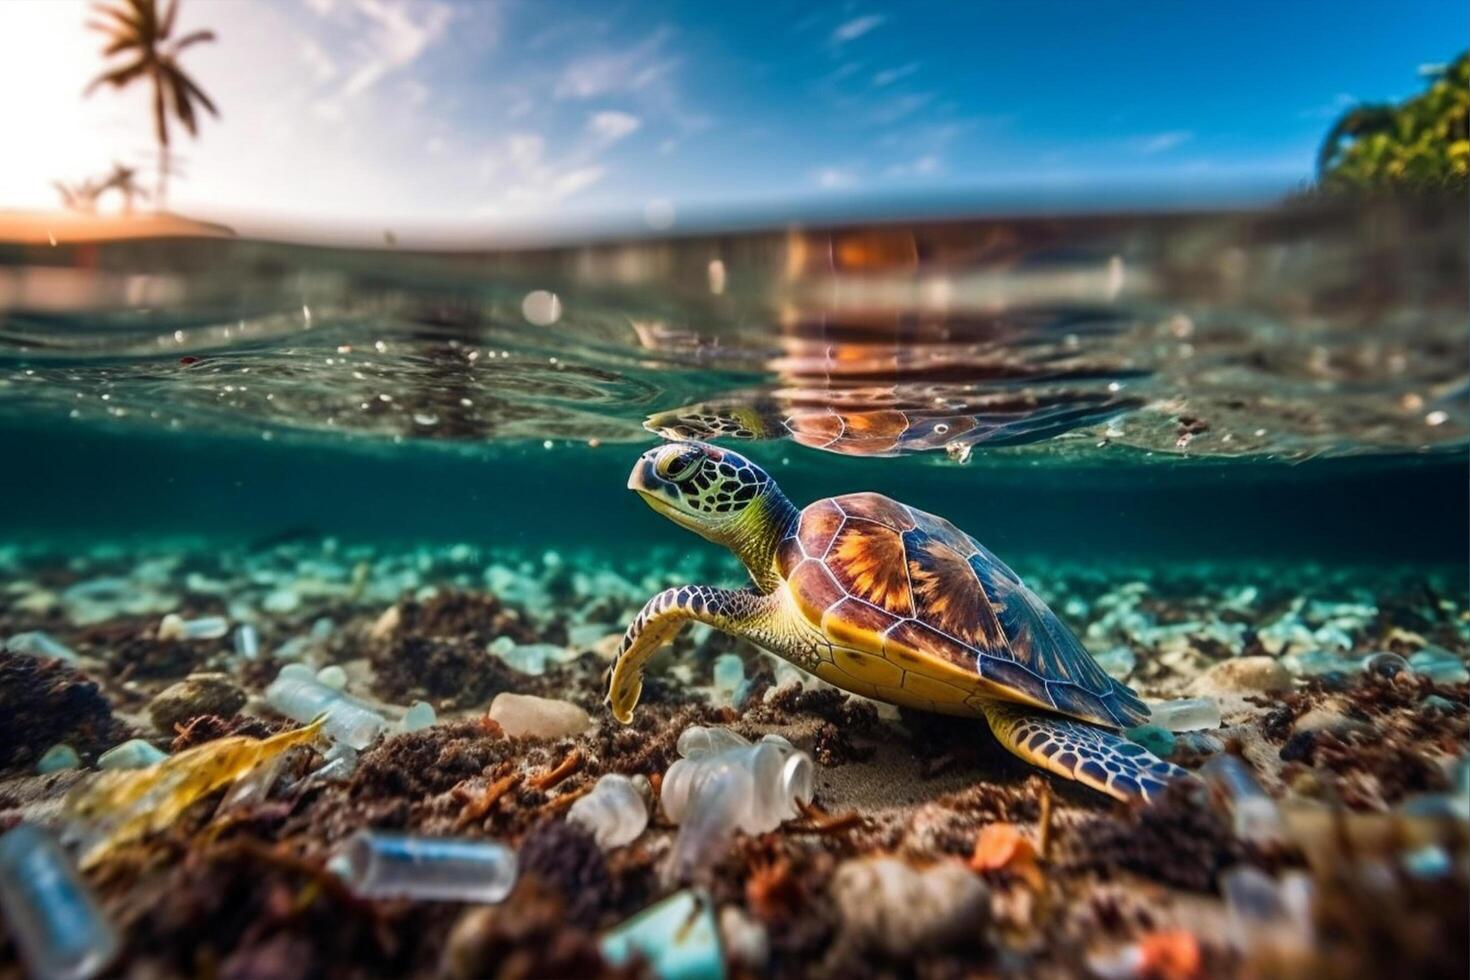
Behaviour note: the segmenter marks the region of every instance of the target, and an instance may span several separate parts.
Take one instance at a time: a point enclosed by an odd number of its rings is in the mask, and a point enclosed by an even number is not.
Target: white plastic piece
[[[341,666],[333,664],[321,668],[316,675],[316,679],[326,686],[339,691],[345,690],[348,680],[346,672]]]
[[[724,851],[737,830],[749,833],[766,833],[799,814],[798,804],[812,800],[814,773],[812,759],[779,736],[767,735],[754,745],[729,729],[694,726],[682,733],[677,745],[682,758],[674,762],[663,777],[661,803],[670,820],[681,826],[664,873],[673,880],[683,880]]]
[[[223,616],[209,616],[186,620],[173,612],[164,616],[158,628],[157,635],[160,640],[173,640],[188,641],[217,639],[225,636],[229,630],[229,622]]]
[[[260,651],[260,643],[258,630],[251,624],[245,623],[238,626],[234,632],[234,644],[237,655],[243,659],[252,660],[258,659]]]
[[[452,901],[490,904],[502,901],[515,885],[518,869],[516,852],[493,841],[428,837],[360,831],[331,859],[328,866],[356,895],[373,899],[403,898],[424,901]]]
[[[580,826],[587,830],[604,850],[626,845],[641,835],[649,822],[647,792],[634,780],[620,774],[613,773],[601,776],[592,792],[575,801],[568,812],[567,821]]]
[[[1184,732],[1216,729],[1221,725],[1222,719],[1218,703],[1211,697],[1200,697],[1165,701],[1150,705],[1150,721],[1173,732]]]
[[[383,716],[364,703],[340,691],[320,683],[315,676],[304,676],[292,668],[300,665],[287,665],[266,690],[265,699],[272,708],[294,721],[307,724],[325,712],[327,717],[323,730],[327,736],[359,750],[365,748],[380,734],[387,724]]]
[[[4,648],[10,652],[32,656],[45,657],[71,662],[77,661],[77,653],[44,631],[30,631],[12,635],[4,642]]]

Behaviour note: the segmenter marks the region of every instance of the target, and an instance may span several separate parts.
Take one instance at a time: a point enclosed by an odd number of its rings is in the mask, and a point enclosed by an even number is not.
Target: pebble
[[[1310,732],[1325,732],[1337,735],[1344,735],[1354,733],[1368,733],[1373,730],[1371,726],[1363,721],[1349,717],[1328,706],[1319,706],[1307,712],[1297,719],[1293,727],[1293,733]]]
[[[765,974],[769,965],[770,947],[768,932],[762,923],[745,914],[738,905],[726,905],[721,910],[718,922],[724,948],[729,958],[757,975]]]
[[[148,705],[149,716],[158,732],[172,734],[176,727],[200,715],[212,714],[227,718],[237,713],[246,704],[246,696],[226,675],[215,673],[193,674],[163,690]]]
[[[98,768],[104,770],[114,769],[123,770],[147,768],[167,758],[166,754],[144,739],[130,739],[102,753],[98,758]]]
[[[73,747],[67,744],[56,744],[46,750],[36,764],[36,771],[40,774],[47,774],[59,771],[80,768],[80,759],[78,753]]]
[[[877,947],[894,956],[908,956],[920,950],[947,947],[980,936],[988,918],[990,892],[984,882],[959,861],[943,861],[921,871],[895,856],[852,858],[838,868],[832,880],[831,893],[847,933],[861,943]]]
[[[1197,695],[1218,695],[1224,693],[1260,692],[1271,693],[1289,690],[1293,684],[1290,672],[1276,659],[1266,656],[1246,656],[1222,661],[1209,668],[1204,675],[1196,679],[1191,689]]]
[[[496,695],[488,714],[511,737],[561,738],[581,734],[591,727],[591,717],[580,707],[569,702],[507,692]]]

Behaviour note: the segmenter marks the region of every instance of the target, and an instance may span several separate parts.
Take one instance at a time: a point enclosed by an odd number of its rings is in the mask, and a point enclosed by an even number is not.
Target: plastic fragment
[[[1087,962],[1090,972],[1104,980],[1130,980],[1134,978],[1148,978],[1152,980],[1190,980],[1202,976],[1203,960],[1198,939],[1192,934],[1183,930],[1169,930],[1146,934],[1137,942],[1121,948],[1088,955]]]
[[[831,879],[830,892],[841,918],[843,939],[862,947],[877,947],[898,958],[925,951],[973,942],[982,935],[990,915],[990,891],[984,881],[958,860],[944,860],[920,870],[897,856],[879,854],[843,861]]]
[[[1230,923],[1230,938],[1237,949],[1248,950],[1270,947],[1282,950],[1302,949],[1310,945],[1313,933],[1311,918],[1312,887],[1310,878],[1305,872],[1290,872],[1279,881],[1250,865],[1239,865],[1222,874],[1220,881]]]
[[[1151,722],[1173,732],[1182,732],[1215,729],[1219,727],[1222,721],[1218,704],[1212,697],[1201,697],[1172,700],[1149,705]]]
[[[4,648],[13,653],[52,658],[72,662],[78,659],[75,652],[46,632],[37,630],[14,634],[5,641]]]
[[[61,743],[50,747],[42,755],[36,765],[36,771],[40,774],[46,774],[80,767],[80,758],[76,750],[68,744]]]
[[[604,959],[615,968],[626,965],[637,955],[648,961],[654,976],[662,980],[722,980],[726,975],[719,933],[709,897],[703,891],[687,890],[677,893],[637,914],[605,934],[599,943]]]
[[[179,640],[184,641],[217,639],[225,636],[229,630],[228,620],[221,616],[209,616],[186,620],[173,612],[164,616],[157,630],[157,635],[160,640]]]
[[[1200,775],[1229,802],[1236,837],[1259,845],[1282,841],[1284,834],[1284,827],[1280,813],[1275,803],[1259,784],[1251,767],[1239,756],[1226,753],[1210,759],[1200,768]]]
[[[272,708],[294,721],[307,722],[325,714],[324,734],[359,750],[367,747],[387,727],[386,719],[366,704],[338,690],[321,683],[304,665],[286,665],[266,690],[265,699]]]
[[[603,776],[598,780],[592,792],[576,800],[568,811],[567,822],[581,826],[590,832],[600,847],[606,850],[630,843],[642,834],[649,821],[646,779],[642,788],[635,780],[621,774],[611,773]]]
[[[408,708],[400,722],[399,727],[400,731],[405,732],[419,731],[433,726],[438,718],[432,705],[425,701],[420,700],[415,702]]]
[[[969,864],[970,868],[977,873],[997,871],[1008,871],[1023,879],[1035,890],[1040,890],[1044,882],[1035,846],[1020,831],[1013,823],[991,823],[982,828],[978,834]]]
[[[676,745],[682,758],[671,764],[662,781],[661,802],[668,817],[681,827],[664,870],[671,880],[683,880],[725,851],[737,829],[749,833],[767,833],[799,813],[797,804],[812,801],[814,769],[810,758],[779,736],[768,735],[754,745],[729,729],[693,726],[682,733]]]
[[[1365,656],[1361,662],[1363,671],[1372,675],[1382,677],[1393,677],[1403,673],[1412,673],[1409,661],[1396,653],[1388,652],[1380,652]]]
[[[139,769],[154,765],[166,758],[166,754],[144,739],[130,739],[108,750],[98,757],[98,768],[104,770],[118,770]]]
[[[0,837],[0,904],[7,930],[30,974],[40,980],[86,980],[105,969],[120,949],[117,933],[103,916],[99,905],[54,837],[34,825],[22,823]]]
[[[1126,730],[1125,736],[1131,741],[1143,746],[1161,759],[1168,759],[1175,750],[1177,741],[1175,735],[1168,729],[1156,723],[1149,723]]]
[[[329,862],[328,867],[357,895],[372,899],[404,898],[425,901],[450,901],[489,904],[501,902],[513,888],[519,871],[515,851],[494,841],[417,836],[365,831],[355,834]]]
[[[264,739],[236,736],[217,739],[173,755],[146,769],[108,771],[69,793],[63,804],[63,812],[83,834],[86,844],[82,857],[82,868],[92,866],[120,846],[167,827],[195,801],[218,788],[233,783],[296,745],[308,743],[322,733],[323,718],[313,724]]]
[[[244,659],[253,660],[258,659],[260,651],[260,643],[258,631],[254,625],[245,623],[238,626],[234,632],[234,645],[237,655]]]

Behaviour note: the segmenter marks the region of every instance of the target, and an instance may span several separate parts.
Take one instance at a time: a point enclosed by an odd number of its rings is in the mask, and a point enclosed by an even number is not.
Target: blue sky
[[[1470,28],[1464,3],[1436,2],[1025,3],[1021,2],[761,3],[376,0],[185,0],[180,27],[212,26],[221,40],[192,50],[187,61],[225,113],[184,150],[187,176],[172,193],[175,210],[233,218],[298,219],[367,226],[390,222],[513,225],[572,215],[643,215],[659,226],[710,206],[801,200],[947,197],[997,191],[1118,185],[1174,186],[1204,195],[1241,184],[1286,188],[1309,177],[1317,141],[1336,113],[1356,99],[1396,99],[1419,89],[1418,65],[1447,60],[1464,47]],[[38,206],[55,200],[48,181],[104,170],[113,158],[149,163],[144,92],[79,94],[100,64],[80,0],[12,0],[0,6],[0,85],[35,94],[21,110],[20,128],[34,130],[36,152],[0,164],[0,205]]]

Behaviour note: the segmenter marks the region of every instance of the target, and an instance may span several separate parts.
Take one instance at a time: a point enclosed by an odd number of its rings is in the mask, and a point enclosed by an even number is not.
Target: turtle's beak
[[[630,473],[627,483],[627,488],[642,493],[656,493],[662,482],[656,475],[654,469],[654,462],[652,454],[644,454],[638,460]]]

